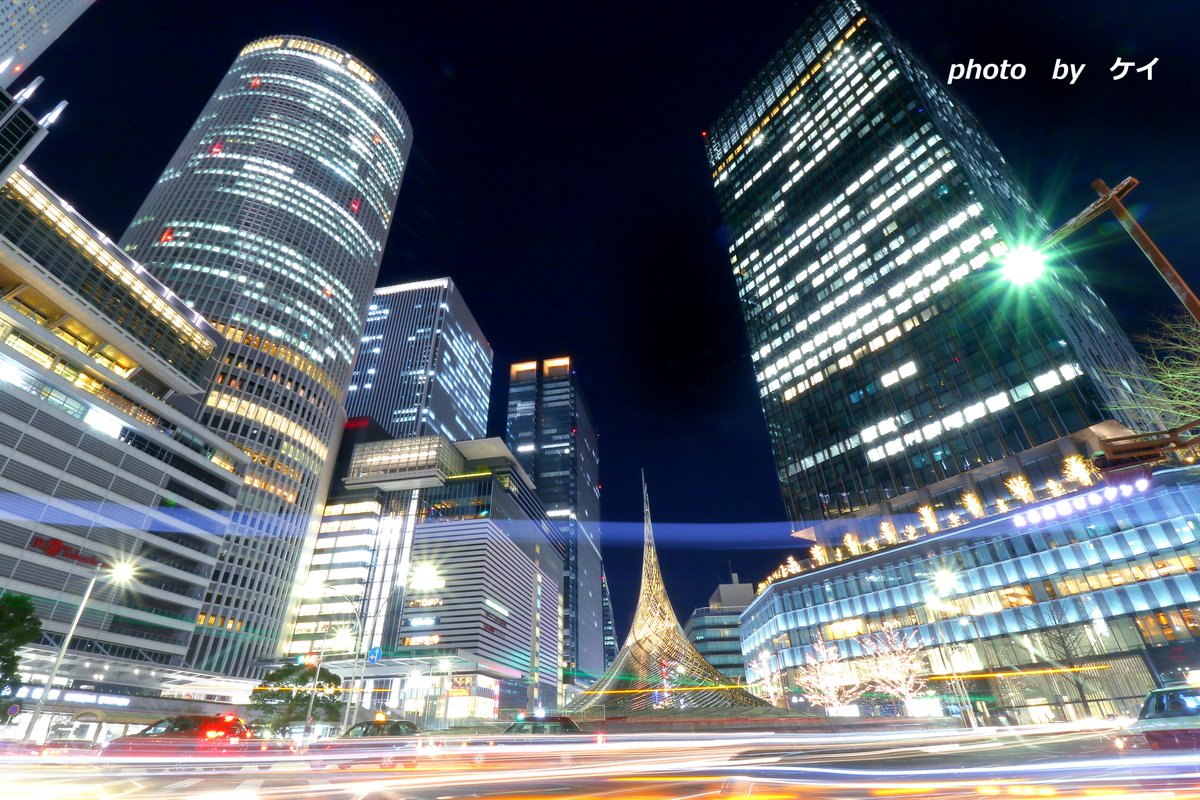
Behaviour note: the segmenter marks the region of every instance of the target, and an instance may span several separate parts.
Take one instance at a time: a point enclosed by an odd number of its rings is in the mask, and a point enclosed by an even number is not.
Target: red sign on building
[[[28,546],[29,549],[40,550],[48,556],[55,558],[60,558],[74,561],[91,566],[97,566],[101,563],[96,557],[83,553],[77,548],[67,544],[60,539],[37,536],[33,536]]]

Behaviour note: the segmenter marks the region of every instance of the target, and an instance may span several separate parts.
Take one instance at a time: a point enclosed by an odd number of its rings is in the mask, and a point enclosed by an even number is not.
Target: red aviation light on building
[[[382,138],[380,134],[376,133],[373,138],[373,142],[378,145],[382,142]]]
[[[213,144],[210,151],[212,155],[216,155],[220,154],[223,150],[223,143],[219,142]]]
[[[359,198],[355,198],[351,200],[349,207],[351,211],[356,214],[358,213],[361,205]]]
[[[366,428],[369,423],[369,417],[355,417],[347,420],[344,426],[346,430]]]
[[[333,291],[329,285],[323,288],[323,293],[326,298],[332,297]]]
[[[261,84],[261,78],[256,76],[251,79],[250,84],[250,88],[258,88]]]
[[[160,243],[167,243],[173,241],[174,237],[173,231],[173,227],[167,227],[164,231],[160,238]]]
[[[700,135],[704,138],[707,138],[709,134],[710,133],[706,130],[702,130]]]

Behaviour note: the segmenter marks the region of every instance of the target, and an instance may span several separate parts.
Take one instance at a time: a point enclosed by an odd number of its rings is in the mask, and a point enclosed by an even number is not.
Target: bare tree
[[[814,659],[794,669],[794,684],[800,689],[809,703],[822,708],[828,713],[833,708],[848,705],[859,699],[867,687],[860,681],[855,668],[843,660],[836,644],[825,642],[819,635],[813,645]]]
[[[1120,404],[1114,409],[1161,418],[1168,427],[1175,427],[1200,417],[1200,324],[1190,314],[1182,313],[1176,315],[1157,318],[1154,327],[1137,338],[1145,351],[1146,373],[1127,374],[1120,371],[1110,371],[1110,377],[1121,379],[1130,386],[1129,400]]]
[[[1086,689],[1085,658],[1095,652],[1091,639],[1088,634],[1089,623],[1071,620],[1066,607],[1056,601],[1052,600],[1026,608],[1023,615],[1041,629],[1037,632],[1033,649],[1035,656],[1062,672],[1058,673],[1073,690],[1075,702],[1079,703],[1085,716],[1091,714]]]
[[[928,669],[922,653],[923,649],[916,631],[905,634],[893,627],[864,640],[863,645],[868,654],[869,681],[877,691],[895,698],[904,704],[919,694],[926,686]]]

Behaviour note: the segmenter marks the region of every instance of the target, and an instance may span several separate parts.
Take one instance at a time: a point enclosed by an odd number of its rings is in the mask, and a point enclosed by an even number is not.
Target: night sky
[[[118,237],[242,46],[261,35],[294,34],[319,38],[356,55],[396,91],[413,122],[414,147],[383,263],[381,284],[447,275],[455,279],[497,354],[491,431],[502,432],[508,363],[538,357],[572,354],[599,430],[608,572],[622,635],[637,599],[640,540],[640,517],[639,468],[646,469],[667,587],[682,620],[733,569],[756,582],[793,548],[780,521],[784,516],[700,135],[816,6],[814,2],[477,4],[368,2],[103,0],[85,14],[29,71],[47,79],[32,103],[38,113],[67,98],[71,105],[29,162],[35,171],[96,225]],[[1194,50],[1200,7],[1190,1],[965,3],[960,0],[878,0],[874,7],[944,80],[953,62],[1009,60],[1027,65],[1024,81],[956,82],[952,88],[972,108],[1053,224],[1064,221],[1094,199],[1089,182],[1135,176],[1144,183],[1125,200],[1186,278],[1197,280],[1200,66]],[[1081,264],[1130,330],[1143,329],[1150,314],[1171,310],[1173,297],[1114,222],[1096,222],[1071,241]],[[1141,65],[1158,56],[1151,83],[1138,73],[1114,83],[1108,70],[1118,56]],[[1056,58],[1088,65],[1075,86],[1049,79]]]

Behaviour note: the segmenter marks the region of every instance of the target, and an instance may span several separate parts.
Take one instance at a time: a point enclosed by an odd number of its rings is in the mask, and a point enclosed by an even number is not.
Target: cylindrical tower
[[[282,36],[257,40],[242,50],[123,236],[121,246],[223,332],[230,348],[197,413],[200,420],[243,449],[256,464],[247,474],[240,510],[212,581],[188,659],[193,668],[252,676],[256,662],[273,654],[330,450],[411,144],[410,122],[395,95],[373,72],[344,51],[308,38]]]

